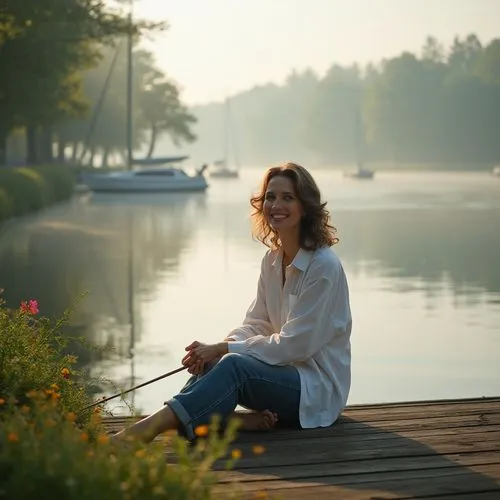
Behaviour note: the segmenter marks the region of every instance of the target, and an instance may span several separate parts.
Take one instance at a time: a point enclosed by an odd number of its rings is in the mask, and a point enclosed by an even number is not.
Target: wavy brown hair
[[[325,246],[332,246],[339,241],[336,228],[330,224],[330,215],[326,208],[326,202],[321,202],[321,197],[319,189],[311,174],[303,167],[297,164],[288,162],[268,169],[265,175],[258,193],[251,197],[250,201],[252,208],[253,236],[271,249],[275,249],[280,246],[279,235],[267,222],[263,212],[263,208],[266,192],[270,181],[273,177],[280,176],[286,177],[292,181],[295,193],[302,205],[304,213],[301,223],[299,236],[301,249],[312,250]]]

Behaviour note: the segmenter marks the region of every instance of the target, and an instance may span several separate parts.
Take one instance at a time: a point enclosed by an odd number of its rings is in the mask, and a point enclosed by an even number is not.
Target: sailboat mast
[[[127,45],[127,135],[126,139],[127,143],[127,168],[131,171],[133,160],[133,116],[132,112],[133,104],[133,39],[133,0],[129,0],[128,26]]]
[[[127,47],[127,138],[127,168],[131,171],[133,164],[133,64],[133,0],[129,0],[128,28]],[[134,222],[132,209],[129,214],[128,269],[129,292],[128,297],[129,317],[130,325],[130,335],[129,354],[131,362],[131,384],[135,385],[134,355],[135,341],[135,322],[134,299],[135,284],[134,279],[134,251],[133,244]],[[132,394],[132,405],[134,405],[134,394]]]
[[[224,167],[228,169],[229,157],[229,99],[230,98],[226,97],[224,111]]]

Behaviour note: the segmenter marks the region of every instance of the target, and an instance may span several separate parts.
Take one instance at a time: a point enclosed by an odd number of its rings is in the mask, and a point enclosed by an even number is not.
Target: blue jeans
[[[239,405],[255,411],[269,410],[277,413],[279,422],[299,428],[300,377],[295,367],[270,365],[252,357],[235,353],[230,353],[223,356],[218,363],[208,366],[203,375],[191,377],[180,393],[165,403],[172,409],[183,426],[187,439],[192,440],[196,437],[194,431],[197,426],[209,424],[212,416],[218,414],[224,422]]]

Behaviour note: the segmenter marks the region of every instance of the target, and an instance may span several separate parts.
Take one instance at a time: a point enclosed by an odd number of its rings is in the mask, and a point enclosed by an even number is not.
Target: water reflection
[[[0,285],[10,306],[28,298],[38,298],[43,313],[58,317],[84,290],[88,293],[77,305],[69,333],[83,334],[89,339],[113,348],[111,356],[81,355],[81,360],[122,387],[141,382],[178,367],[185,345],[193,340],[218,341],[240,322],[254,294],[264,247],[250,238],[248,197],[260,181],[260,171],[244,170],[238,182],[213,182],[206,193],[175,195],[102,195],[76,199],[33,217],[16,220],[0,229]],[[349,277],[354,318],[352,403],[490,395],[498,392],[500,344],[500,185],[483,176],[380,174],[373,183],[356,183],[335,172],[314,173],[332,210],[342,241],[337,247]],[[182,374],[140,390],[137,394],[138,405],[146,412],[153,409],[182,385]]]
[[[487,300],[497,301],[500,293],[500,231],[494,229],[500,227],[500,211],[491,209],[472,210],[456,209],[403,210],[354,212],[338,212],[337,218],[344,229],[342,243],[339,250],[355,272],[364,271],[384,277],[394,278],[390,285],[396,292],[403,292],[409,287],[419,286],[429,296],[439,295],[443,286],[449,288],[457,295],[466,296],[470,302],[478,302],[486,291],[491,293]]]
[[[0,274],[8,305],[14,306],[27,297],[36,297],[44,314],[53,317],[59,316],[70,307],[74,309],[70,331],[102,345],[114,348],[118,356],[127,356],[130,349],[130,333],[131,313],[134,317],[135,341],[139,343],[142,333],[141,308],[133,306],[137,295],[154,302],[157,284],[167,272],[174,274],[195,226],[203,216],[206,201],[203,194],[181,195],[140,197],[136,196],[119,197],[108,195],[91,196],[74,200],[68,205],[58,207],[40,215],[11,224],[4,230],[0,247]],[[86,296],[75,305],[75,300],[84,292]]]

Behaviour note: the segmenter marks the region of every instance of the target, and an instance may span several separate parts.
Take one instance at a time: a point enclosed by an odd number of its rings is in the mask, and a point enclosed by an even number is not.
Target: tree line
[[[377,64],[344,66],[333,64],[322,78],[311,70],[293,71],[282,85],[270,84],[256,87],[230,97],[231,111],[238,161],[249,166],[288,159],[298,159],[309,164],[342,164],[360,161],[402,163],[466,164],[470,166],[500,162],[500,38],[483,45],[476,35],[471,34],[462,38],[456,37],[450,47],[446,47],[434,37],[427,37],[419,54],[406,52]],[[199,160],[221,156],[223,137],[224,103],[212,103],[191,109],[198,120],[194,130],[200,140],[190,146],[189,152]],[[165,150],[170,148],[168,141],[164,141]]]
[[[124,40],[130,34],[134,41],[134,66],[133,89],[135,146],[140,147],[146,144],[149,154],[153,153],[157,139],[162,132],[170,134],[174,142],[195,140],[190,128],[195,119],[181,102],[177,85],[157,67],[151,54],[137,47],[143,33],[166,29],[166,23],[153,23],[142,20],[129,21],[120,0],[113,5],[96,0],[3,0],[0,14],[0,165],[5,164],[8,139],[17,135],[24,141],[23,158],[28,164],[51,163],[55,155],[59,161],[71,160],[92,163],[97,152],[105,160],[113,153],[122,154],[126,147],[126,81],[127,53]]]

